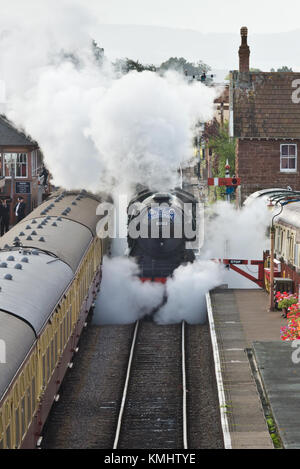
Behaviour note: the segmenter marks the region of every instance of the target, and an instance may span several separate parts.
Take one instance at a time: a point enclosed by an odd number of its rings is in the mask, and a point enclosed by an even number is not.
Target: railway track
[[[150,322],[137,322],[130,355],[114,445],[114,449],[148,449],[146,448],[165,449],[187,448],[186,384],[185,347],[185,324],[168,326],[158,330],[158,326]]]
[[[64,383],[60,401],[55,405],[46,428],[43,448],[149,449],[222,448],[223,442],[209,333],[207,325],[187,325],[178,324],[162,326],[149,321],[142,321],[135,325],[121,326],[89,327],[84,337],[77,358]]]

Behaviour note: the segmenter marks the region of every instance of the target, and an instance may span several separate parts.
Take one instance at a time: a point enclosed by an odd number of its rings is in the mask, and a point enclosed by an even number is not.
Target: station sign
[[[229,260],[229,264],[236,265],[243,265],[248,264],[248,261],[242,260]]]
[[[31,192],[31,183],[29,182],[19,181],[17,182],[16,183],[16,194],[30,194]]]

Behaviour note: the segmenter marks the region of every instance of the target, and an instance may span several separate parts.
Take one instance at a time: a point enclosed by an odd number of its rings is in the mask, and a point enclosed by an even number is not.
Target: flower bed
[[[277,292],[276,296],[276,300],[278,304],[278,308],[286,311],[286,316],[285,316],[288,320],[287,326],[281,328],[280,332],[281,334],[281,340],[286,341],[300,340],[300,302],[298,298],[295,294]]]
[[[277,292],[275,297],[278,304],[278,308],[281,309],[287,309],[293,305],[297,304],[298,302],[298,296],[295,294],[285,292],[281,293],[282,292]]]

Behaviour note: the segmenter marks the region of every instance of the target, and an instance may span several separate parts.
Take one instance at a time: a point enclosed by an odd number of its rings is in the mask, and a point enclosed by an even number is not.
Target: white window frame
[[[33,177],[39,176],[38,175],[39,170],[38,165],[38,152],[37,150],[33,150],[31,153],[31,166],[32,172],[31,170],[32,176]]]
[[[11,179],[11,176],[7,176],[5,175],[6,171],[6,163],[5,156],[13,154],[18,156],[21,155],[26,155],[26,176],[17,176],[16,173],[17,166],[17,162],[15,162],[14,167],[14,179],[28,179],[28,160],[29,160],[27,152],[3,152],[3,174],[6,178],[7,179]]]
[[[280,172],[287,173],[296,173],[297,171],[297,159],[298,153],[297,144],[283,143],[285,144],[280,144]],[[282,160],[283,158],[287,159],[291,156],[283,156],[282,153],[282,147],[285,146],[289,146],[287,147],[294,146],[295,148],[295,156],[292,158],[295,158],[295,168],[282,168]]]

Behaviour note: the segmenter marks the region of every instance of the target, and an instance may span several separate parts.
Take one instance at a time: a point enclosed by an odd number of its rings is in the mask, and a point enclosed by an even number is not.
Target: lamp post
[[[272,220],[270,232],[270,281],[270,311],[274,311],[275,307],[274,292],[274,256],[275,234],[274,219],[282,213],[283,209],[283,205],[281,205],[280,210],[279,212],[275,214],[272,218]],[[273,207],[273,203],[268,206]]]

